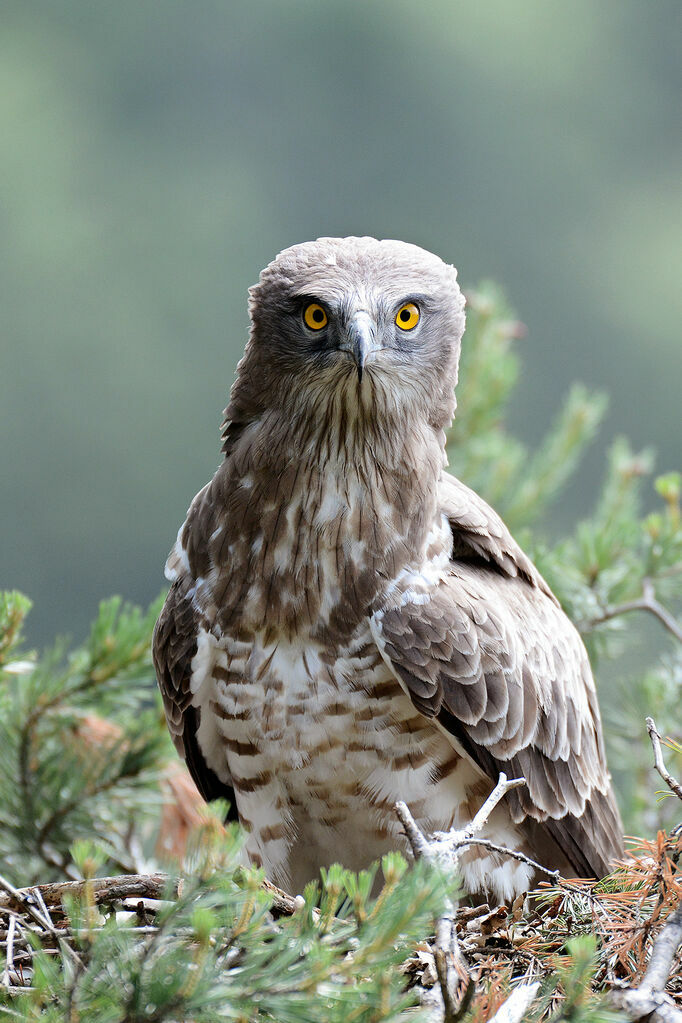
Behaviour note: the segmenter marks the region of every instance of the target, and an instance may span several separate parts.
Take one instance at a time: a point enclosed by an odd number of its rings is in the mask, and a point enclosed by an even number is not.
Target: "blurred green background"
[[[465,287],[488,275],[501,283],[528,329],[512,426],[529,442],[542,436],[560,398],[574,378],[608,389],[613,399],[606,429],[559,513],[564,524],[589,507],[609,439],[625,431],[636,445],[655,444],[660,471],[680,465],[682,184],[680,179],[682,67],[679,56],[682,9],[678,0],[455,2],[263,0],[249,2],[4,0],[0,36],[0,421],[0,586],[21,588],[35,599],[28,639],[42,645],[57,630],[81,637],[100,598],[114,592],[145,603],[163,586],[162,565],[188,504],[219,460],[218,424],[247,330],[246,289],[279,248],[324,234],[369,234],[415,241],[457,265]]]

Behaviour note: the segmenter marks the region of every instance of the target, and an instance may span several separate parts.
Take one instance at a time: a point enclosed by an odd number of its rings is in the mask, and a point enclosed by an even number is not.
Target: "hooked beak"
[[[369,356],[375,349],[375,325],[369,314],[364,311],[358,311],[351,317],[346,330],[346,341],[340,346],[340,350],[349,352],[354,358],[357,368],[359,384],[362,382],[363,370]]]

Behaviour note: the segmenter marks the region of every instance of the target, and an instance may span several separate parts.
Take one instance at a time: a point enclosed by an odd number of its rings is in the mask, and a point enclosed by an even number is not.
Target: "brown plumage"
[[[194,499],[166,567],[172,587],[155,630],[154,657],[171,733],[205,799],[227,795],[248,833],[247,854],[281,884],[298,888],[334,859],[356,869],[404,842],[391,806],[404,798],[423,829],[444,828],[470,818],[502,770],[526,777],[527,786],[510,793],[493,814],[485,834],[573,875],[602,875],[621,850],[622,830],[607,770],[594,684],[582,641],[539,574],[492,509],[444,469],[445,430],[451,421],[464,314],[455,270],[424,250],[397,241],[322,239],[285,250],[264,271],[250,295],[251,332],[225,415],[222,462],[213,479]],[[527,866],[473,846],[461,859],[467,888],[509,898],[529,887],[534,877]]]

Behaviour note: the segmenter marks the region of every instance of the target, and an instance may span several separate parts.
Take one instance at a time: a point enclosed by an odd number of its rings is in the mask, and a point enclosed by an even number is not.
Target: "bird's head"
[[[456,270],[434,255],[414,245],[399,241],[353,238],[323,238],[285,249],[263,270],[258,283],[250,291],[251,333],[227,410],[227,419],[244,421],[275,408],[308,416],[329,414],[329,408],[345,407],[345,418],[360,410],[364,421],[391,422],[393,427],[418,419],[441,431],[449,424],[455,409],[454,393],[464,321],[464,300],[457,283]]]

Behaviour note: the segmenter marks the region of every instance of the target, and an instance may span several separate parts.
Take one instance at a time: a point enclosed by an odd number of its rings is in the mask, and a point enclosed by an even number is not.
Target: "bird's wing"
[[[197,737],[200,710],[192,705],[192,693],[190,687],[193,660],[197,652],[199,633],[203,622],[194,598],[194,578],[181,535],[168,560],[167,574],[172,584],[154,631],[152,645],[153,658],[169,730],[178,753],[185,758],[190,773],[199,791],[207,802],[221,797],[230,801],[229,818],[236,818],[236,808],[233,789],[210,768],[199,746]],[[195,499],[188,515],[188,523],[202,506],[205,491],[201,491]],[[188,535],[186,522],[183,532]]]
[[[606,765],[596,693],[586,652],[578,634],[530,562],[520,550],[496,515],[482,500],[449,477],[445,480],[443,506],[453,533],[453,555],[438,583],[415,574],[405,586],[396,588],[385,607],[376,612],[371,624],[383,655],[420,712],[437,719],[456,744],[495,782],[500,772],[525,777],[528,785],[511,792],[507,798],[515,822],[527,818],[542,823],[580,876],[603,876],[621,850],[622,828]]]

